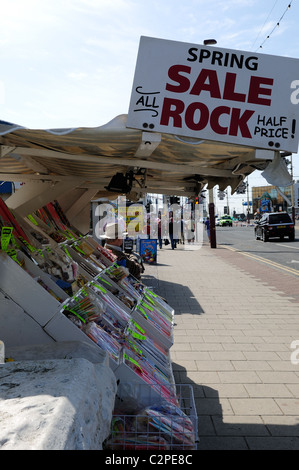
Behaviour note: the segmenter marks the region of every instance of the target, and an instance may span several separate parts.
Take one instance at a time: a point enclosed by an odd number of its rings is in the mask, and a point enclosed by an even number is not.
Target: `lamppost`
[[[214,39],[207,39],[203,41],[204,45],[213,45],[217,44],[217,41]]]
[[[293,166],[292,153],[290,152],[284,152],[282,155],[282,157],[289,157],[290,155],[290,161],[287,161],[286,159],[286,165],[290,164],[291,180],[291,210],[293,223],[295,224],[296,219],[295,216],[295,202],[294,187],[293,170]]]
[[[213,190],[214,188],[210,189],[209,190],[209,214],[210,234],[210,244],[211,248],[216,248],[216,240],[215,219],[215,210],[214,201]],[[214,45],[218,42],[214,39],[206,39],[203,41],[204,45]]]
[[[210,244],[211,248],[216,248],[216,238],[215,219],[215,214],[214,197],[213,192],[214,194],[214,188],[210,189],[209,190],[209,216],[210,236]]]
[[[294,188],[293,172],[293,168],[292,153],[291,156],[291,178],[292,182],[291,189],[291,194],[292,212],[292,217],[294,224],[296,223],[295,212],[295,205]]]

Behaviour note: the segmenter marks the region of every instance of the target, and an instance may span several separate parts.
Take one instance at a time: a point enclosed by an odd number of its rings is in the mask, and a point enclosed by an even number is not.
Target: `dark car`
[[[289,214],[285,212],[276,212],[272,213],[268,213],[264,214],[260,220],[256,224],[254,230],[256,239],[262,239],[265,243],[269,238],[273,238],[277,237],[283,240],[284,236],[288,236],[290,240],[294,240],[295,236],[295,231],[294,224]]]

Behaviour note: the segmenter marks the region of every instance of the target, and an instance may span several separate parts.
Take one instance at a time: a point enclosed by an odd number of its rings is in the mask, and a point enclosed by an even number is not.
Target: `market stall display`
[[[130,414],[130,409],[123,409],[121,415],[116,405],[113,429],[118,428],[117,437],[113,436],[109,441],[108,448],[117,448],[121,441],[125,449],[156,445],[161,449],[182,448],[191,449],[195,441],[190,419],[184,414],[180,416],[181,411],[170,358],[170,349],[173,343],[174,310],[160,297],[129,273],[127,269],[117,264],[115,256],[89,236],[84,236],[70,226],[57,202],[51,203],[28,217],[23,221],[16,218],[1,199],[0,208],[1,250],[0,262],[7,275],[0,277],[0,289],[29,314],[54,341],[82,340],[96,344],[107,353],[110,365],[118,381],[123,404],[131,400],[124,383],[129,381],[134,388],[147,389],[135,401],[134,418]],[[13,289],[13,279],[20,280],[20,290]],[[132,439],[132,432],[139,436]]]
[[[172,400],[164,401],[162,393],[154,397],[150,390],[141,385],[133,388],[129,383],[125,383],[119,388],[111,428],[111,434],[104,443],[104,448],[110,450],[157,450],[164,451],[169,450],[188,451],[197,449],[197,417],[191,385],[177,385],[175,398]]]

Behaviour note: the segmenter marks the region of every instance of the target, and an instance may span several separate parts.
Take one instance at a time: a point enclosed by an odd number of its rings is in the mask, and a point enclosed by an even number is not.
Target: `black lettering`
[[[259,115],[258,114],[257,123],[257,124],[261,124],[265,125],[265,117],[266,116],[262,117]]]
[[[229,59],[229,53],[225,53],[225,57],[223,65],[226,67],[228,65]]]
[[[196,48],[190,48],[188,51],[188,52],[192,58],[189,58],[188,56],[187,60],[190,61],[196,61],[197,57],[196,53],[194,53],[198,51],[198,49]]]
[[[258,67],[258,61],[257,63],[258,58],[253,56],[249,56],[251,57],[246,58],[245,63],[245,65],[247,69],[256,71]]]
[[[139,105],[140,104],[144,106],[144,96],[141,96],[136,103],[136,105]]]
[[[199,49],[195,47],[192,47],[187,50],[189,55],[187,58],[188,61],[195,62],[197,59],[200,64],[204,61],[209,59],[211,65],[216,65],[220,66],[233,68],[234,67],[241,69],[244,67],[250,70],[256,71],[258,68],[258,57],[254,56],[250,56],[245,58],[243,54],[238,55],[237,53],[233,53],[217,51],[213,50],[212,52],[206,49]]]
[[[288,137],[288,130],[289,129],[280,127],[276,129],[272,127],[271,128],[267,128],[255,126],[254,133],[254,135],[260,134],[261,137],[274,138],[280,138],[287,139]]]
[[[242,68],[243,67],[243,63],[244,57],[242,54],[239,58],[236,54],[233,53],[231,57],[230,66],[230,67],[234,67],[235,64],[238,68]]]
[[[273,133],[274,129],[270,128],[269,130],[268,128],[268,135],[269,133],[268,137],[270,138],[273,138],[274,137]]]
[[[199,61],[200,63],[205,59],[209,58],[211,54],[210,51],[203,49],[200,50]]]
[[[214,53],[213,51],[211,63],[212,64],[214,65],[217,60],[218,64],[218,65],[222,66],[222,61],[221,61],[223,57],[223,54],[221,52],[217,51],[215,51]]]

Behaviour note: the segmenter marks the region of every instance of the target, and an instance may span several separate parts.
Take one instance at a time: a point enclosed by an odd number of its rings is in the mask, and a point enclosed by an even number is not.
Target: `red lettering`
[[[232,110],[230,126],[229,131],[229,135],[236,136],[237,136],[239,128],[242,135],[242,137],[251,138],[252,138],[248,127],[247,124],[248,121],[254,113],[254,111],[249,110],[245,110],[243,114],[241,115],[240,116],[241,110],[237,108],[233,108]]]
[[[210,119],[210,124],[212,129],[215,133],[220,134],[226,135],[228,133],[228,129],[229,128],[220,126],[219,121],[220,115],[225,114],[230,115],[230,108],[225,106],[219,106],[212,111]]]
[[[178,85],[172,85],[168,83],[166,85],[166,90],[178,93],[182,93],[187,91],[188,90],[190,86],[190,82],[188,78],[182,75],[180,75],[180,72],[190,73],[191,71],[191,67],[182,65],[174,65],[169,68],[168,73],[169,78],[174,81],[178,83]]]
[[[220,90],[217,75],[217,71],[213,70],[202,69],[197,78],[190,92],[190,94],[199,96],[202,90],[209,91],[211,98],[221,98],[221,94]],[[208,78],[208,83],[205,82]]]
[[[248,96],[248,103],[258,104],[263,105],[270,106],[271,104],[271,99],[262,98],[258,95],[264,95],[271,96],[272,90],[269,88],[265,88],[261,87],[261,84],[271,85],[272,87],[274,80],[269,78],[252,76],[250,82]]]
[[[190,75],[192,70],[190,66],[176,64],[170,67],[168,71],[168,77],[174,83],[166,83],[166,90],[175,93],[186,93],[190,89],[190,95],[200,96],[202,91],[209,93],[211,98],[222,99],[240,102],[246,102],[246,96],[248,103],[271,106],[271,98],[272,91],[271,86],[273,86],[274,80],[270,78],[264,77],[251,76],[249,86],[248,93],[241,93],[236,91],[236,84],[238,77],[237,73],[226,72],[225,79],[223,86],[223,91],[220,90],[220,86],[216,70],[201,69],[193,85],[191,83],[190,78],[185,75]],[[262,86],[267,85],[268,87]]]
[[[185,105],[183,101],[169,98],[164,98],[163,106],[161,115],[161,119],[160,124],[163,125],[168,126],[170,118],[174,119],[173,120],[173,126],[176,127],[181,128],[182,126],[182,118],[180,115],[184,110]]]
[[[246,96],[245,94],[241,93],[236,93],[235,91],[235,87],[236,79],[237,75],[235,73],[231,73],[227,72],[225,82],[223,94],[223,99],[231,100],[234,101],[245,102]]]
[[[185,116],[185,120],[187,127],[193,130],[197,130],[198,131],[204,129],[208,123],[209,119],[209,110],[205,104],[198,102],[194,102],[189,105],[186,110]],[[194,117],[194,116],[197,110],[198,111],[200,112],[200,116],[198,121],[196,123]]]
[[[199,102],[194,102],[190,104],[185,108],[185,103],[181,100],[169,98],[164,98],[160,123],[163,126],[168,126],[176,128],[187,128],[193,131],[201,131],[210,125],[212,131],[219,135],[225,135],[236,136],[240,133],[243,138],[252,138],[248,124],[255,111],[249,110],[242,111],[240,108],[231,108],[227,106],[219,106],[215,108],[210,112],[209,108],[203,103]],[[227,115],[227,126],[220,122],[222,116]]]

